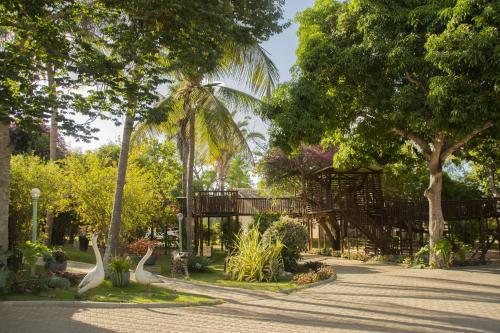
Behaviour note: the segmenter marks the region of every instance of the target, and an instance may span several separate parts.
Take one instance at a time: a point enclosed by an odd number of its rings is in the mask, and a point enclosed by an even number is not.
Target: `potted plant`
[[[89,244],[89,239],[87,235],[87,231],[86,228],[80,228],[79,232],[78,237],[79,250],[85,252],[88,250]]]
[[[110,276],[112,283],[113,287],[127,287],[130,282],[130,272],[131,264],[129,258],[119,257],[114,257],[110,263]]]
[[[153,253],[149,259],[145,263],[145,265],[154,265],[159,255],[158,251],[154,251],[154,250],[158,244],[158,242],[144,238],[136,241],[128,245],[127,248],[128,253],[134,256],[138,259],[144,256],[149,248],[153,248]]]
[[[44,253],[43,258],[45,262],[45,268],[53,272],[62,272],[66,270],[67,266],[67,257],[65,253],[62,249],[57,249],[57,250],[50,252],[48,252]]]

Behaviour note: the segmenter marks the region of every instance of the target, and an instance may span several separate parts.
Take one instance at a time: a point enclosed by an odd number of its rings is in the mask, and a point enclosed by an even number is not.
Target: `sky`
[[[286,82],[291,78],[290,71],[296,60],[296,50],[298,46],[298,38],[296,34],[298,26],[293,21],[291,26],[283,32],[270,38],[270,40],[263,43],[262,45],[269,53],[272,59],[278,68],[280,73],[280,82]],[[73,138],[65,138],[72,149],[85,150],[94,149],[104,144],[111,142],[118,142],[122,131],[122,126],[116,126],[112,121],[97,120],[92,123],[97,128],[101,130],[94,135],[99,139],[88,143],[75,141]],[[293,20],[297,12],[299,12],[314,4],[314,0],[287,0],[284,8],[285,10],[284,16],[286,20]],[[265,133],[268,126],[258,119],[253,118],[249,129]],[[77,118],[78,122],[85,122],[85,118]]]

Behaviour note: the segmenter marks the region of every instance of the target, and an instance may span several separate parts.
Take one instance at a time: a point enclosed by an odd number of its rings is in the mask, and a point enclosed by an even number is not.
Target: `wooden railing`
[[[306,213],[306,207],[305,203],[301,198],[295,197],[290,197],[286,198],[237,198],[239,216],[240,215],[252,216],[264,212],[275,212],[287,215],[300,215]]]
[[[456,220],[463,220],[479,218],[500,217],[500,199],[478,199],[476,200],[442,200],[442,206],[444,218],[449,221]],[[425,221],[429,219],[429,208],[427,200],[405,200],[391,199],[385,201],[385,205],[386,215],[393,218],[408,221],[412,220]]]

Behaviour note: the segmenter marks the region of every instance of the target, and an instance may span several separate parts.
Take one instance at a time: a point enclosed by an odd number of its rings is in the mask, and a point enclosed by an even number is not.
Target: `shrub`
[[[110,267],[110,272],[120,274],[125,273],[129,271],[131,267],[131,263],[129,259],[128,258],[120,257],[113,257],[109,265]]]
[[[441,259],[445,266],[450,266],[452,258],[452,245],[450,241],[446,238],[442,238],[434,245],[434,250],[437,256]]]
[[[453,265],[462,266],[462,265],[466,265],[468,261],[467,255],[470,254],[471,250],[471,246],[467,244],[463,244],[462,242],[456,242],[456,249],[453,255],[452,262],[453,260]]]
[[[43,260],[46,262],[51,262],[62,263],[68,260],[66,253],[61,249],[58,249],[50,252],[44,252],[43,255]]]
[[[261,212],[253,217],[253,220],[251,224],[250,223],[250,228],[257,228],[260,233],[263,234],[267,231],[272,224],[280,219],[281,215],[280,213],[274,212]]]
[[[330,267],[326,266],[320,268],[316,271],[311,271],[307,273],[298,274],[294,276],[293,281],[295,283],[299,285],[303,285],[312,283],[328,279],[334,275],[335,274],[334,270]]]
[[[230,256],[227,265],[227,274],[231,280],[253,282],[276,281],[283,271],[283,261],[281,256],[281,252],[284,246],[280,239],[263,238],[257,229],[251,229],[246,232],[242,232],[237,236],[234,254]]]
[[[201,273],[208,272],[209,270],[209,262],[207,258],[202,256],[194,256],[189,258],[188,265],[189,272],[197,272]]]
[[[321,268],[325,266],[322,262],[316,261],[308,261],[303,264],[303,267],[308,270],[315,271],[315,272],[319,270]]]
[[[272,225],[264,234],[264,238],[268,238],[274,240],[280,240],[283,242],[284,246],[281,252],[284,264],[284,270],[292,272],[296,271],[298,267],[297,263],[301,256],[301,252],[306,250],[308,234],[306,227],[291,218],[284,216],[282,216],[279,220]]]
[[[141,257],[145,255],[149,247],[153,249],[159,245],[160,244],[156,241],[150,240],[146,238],[144,238],[136,241],[132,243],[127,246],[127,251],[131,254]]]
[[[71,285],[70,281],[68,279],[55,275],[53,275],[49,277],[43,282],[47,285],[48,288],[56,289],[60,289],[67,290]]]
[[[303,285],[313,283],[318,281],[318,276],[316,272],[311,272],[313,271],[306,273],[298,274],[294,276],[292,281],[297,284],[299,285]]]
[[[332,268],[330,267],[321,267],[317,272],[318,277],[318,281],[320,281],[328,279],[334,275],[334,272]]]

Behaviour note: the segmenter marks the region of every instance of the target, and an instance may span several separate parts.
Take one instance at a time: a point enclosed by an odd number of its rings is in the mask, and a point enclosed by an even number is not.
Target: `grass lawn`
[[[69,260],[87,263],[91,264],[95,264],[95,257],[91,246],[89,244],[89,247],[87,251],[81,251],[77,248],[76,248],[71,244],[67,244],[62,247],[62,248],[66,254]]]
[[[112,286],[111,281],[106,281],[93,291],[93,299],[88,299],[86,294],[82,295],[82,300],[89,300],[99,302],[109,302],[132,303],[138,304],[157,303],[185,304],[196,305],[201,303],[199,302],[216,304],[220,301],[209,297],[179,292],[164,288],[152,286],[150,296],[146,290],[146,286],[132,282],[127,288],[116,288]],[[48,300],[68,300],[75,301],[76,287],[73,287],[67,290],[55,290],[38,295],[26,294],[8,294],[2,300],[9,301]]]

